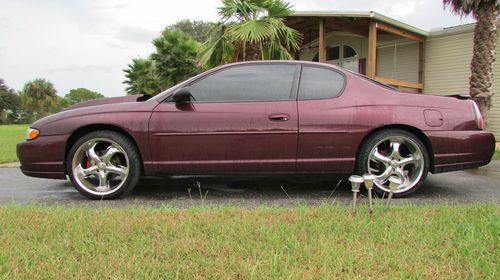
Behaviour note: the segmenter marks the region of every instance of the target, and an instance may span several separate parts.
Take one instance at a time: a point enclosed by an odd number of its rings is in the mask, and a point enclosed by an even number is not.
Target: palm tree
[[[148,59],[141,58],[133,59],[132,63],[127,65],[127,69],[124,69],[126,79],[123,83],[129,85],[126,89],[127,94],[130,95],[142,94],[145,95],[153,95],[161,91],[159,83],[159,78],[156,72],[154,64],[152,60]]]
[[[199,64],[207,67],[211,67],[226,63],[237,61],[243,61],[265,59],[293,59],[291,53],[300,49],[301,35],[295,30],[286,26],[284,22],[284,18],[292,13],[292,6],[288,3],[281,0],[222,0],[223,5],[219,10],[221,21],[212,28],[210,37],[202,46],[199,57]]]
[[[59,102],[61,98],[56,94],[57,92],[55,88],[51,82],[44,79],[37,79],[27,82],[24,86],[22,91],[20,94],[22,104],[25,111],[25,118],[29,120],[33,120],[47,115],[56,112],[60,109]]]
[[[449,6],[452,12],[461,16],[472,15],[477,21],[474,31],[473,55],[471,63],[471,74],[469,82],[471,96],[478,105],[485,121],[485,125],[488,129],[490,123],[489,112],[491,105],[493,76],[496,53],[495,49],[497,37],[497,20],[500,10],[500,0],[442,0],[445,7]]]
[[[149,57],[154,61],[157,72],[161,80],[162,87],[168,87],[176,84],[198,73],[198,70],[196,66],[196,59],[198,47],[198,43],[192,39],[189,35],[181,31],[165,29],[158,38],[153,39],[153,44],[157,50]]]

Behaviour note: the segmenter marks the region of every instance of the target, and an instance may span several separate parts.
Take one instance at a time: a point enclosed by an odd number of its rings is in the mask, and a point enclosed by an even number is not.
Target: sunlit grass
[[[495,151],[494,155],[493,156],[493,160],[500,160],[500,150],[498,147]]]
[[[381,207],[370,217],[362,206],[357,215],[352,215],[346,206],[299,207],[290,209],[267,208],[251,209],[223,208],[199,208],[184,210],[166,208],[158,209],[102,209],[24,206],[0,206],[0,276],[6,279],[69,279],[154,279],[331,279],[359,278],[386,279],[394,278],[409,279],[468,279],[473,278],[498,279],[500,222],[499,205],[446,206],[398,206],[386,212]]]
[[[0,163],[5,163],[18,161],[16,153],[16,147],[17,143],[23,140],[25,136],[25,132],[28,126],[29,125],[0,125]]]

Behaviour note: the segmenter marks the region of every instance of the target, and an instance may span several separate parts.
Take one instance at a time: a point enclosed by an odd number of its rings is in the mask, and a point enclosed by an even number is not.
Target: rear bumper
[[[489,132],[481,131],[427,131],[426,133],[430,140],[433,148],[434,158],[431,170],[432,173],[438,173],[475,168],[486,165],[491,161],[495,148],[495,138],[493,134]]]
[[[66,179],[64,160],[65,144],[68,137],[67,135],[56,135],[54,136],[41,136],[33,140],[21,142],[17,144],[17,155],[21,164],[20,168],[23,174],[31,177],[35,177],[57,179]]]

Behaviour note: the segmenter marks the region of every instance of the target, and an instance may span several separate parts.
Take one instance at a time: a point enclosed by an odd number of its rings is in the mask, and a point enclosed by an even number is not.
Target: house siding
[[[414,82],[418,82],[418,56],[419,54],[418,43],[414,42],[407,42],[398,40],[396,41],[384,42],[383,45],[377,48],[377,76],[386,77]]]
[[[424,93],[437,95],[456,94],[468,94],[470,70],[470,64],[472,56],[473,40],[473,29],[469,28],[462,32],[453,32],[449,35],[441,34],[435,36],[431,33],[425,43],[424,89]],[[490,127],[496,138],[500,140],[500,97],[496,95],[493,98],[493,105],[490,112]],[[497,78],[493,84],[492,92],[497,93],[500,91],[500,82]],[[499,77],[500,73],[500,64],[497,63],[495,70],[495,77]],[[500,44],[500,35],[497,44]],[[453,27],[448,30],[453,31]]]

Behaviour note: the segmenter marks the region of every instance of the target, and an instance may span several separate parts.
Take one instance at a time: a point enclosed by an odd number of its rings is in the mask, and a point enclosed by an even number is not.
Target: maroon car
[[[388,192],[388,177],[397,176],[403,181],[395,194],[399,196],[410,194],[422,186],[428,172],[437,173],[477,167],[488,164],[494,151],[495,139],[491,133],[483,131],[482,118],[474,102],[457,97],[443,97],[404,93],[355,73],[329,65],[297,61],[262,61],[226,65],[198,75],[148,100],[132,97],[110,98],[78,104],[70,109],[39,120],[29,128],[27,140],[18,144],[17,151],[23,173],[35,177],[64,179],[68,176],[78,191],[90,198],[114,198],[133,188],[141,176],[153,175],[294,174],[370,173],[376,175],[375,186],[379,192]]]

